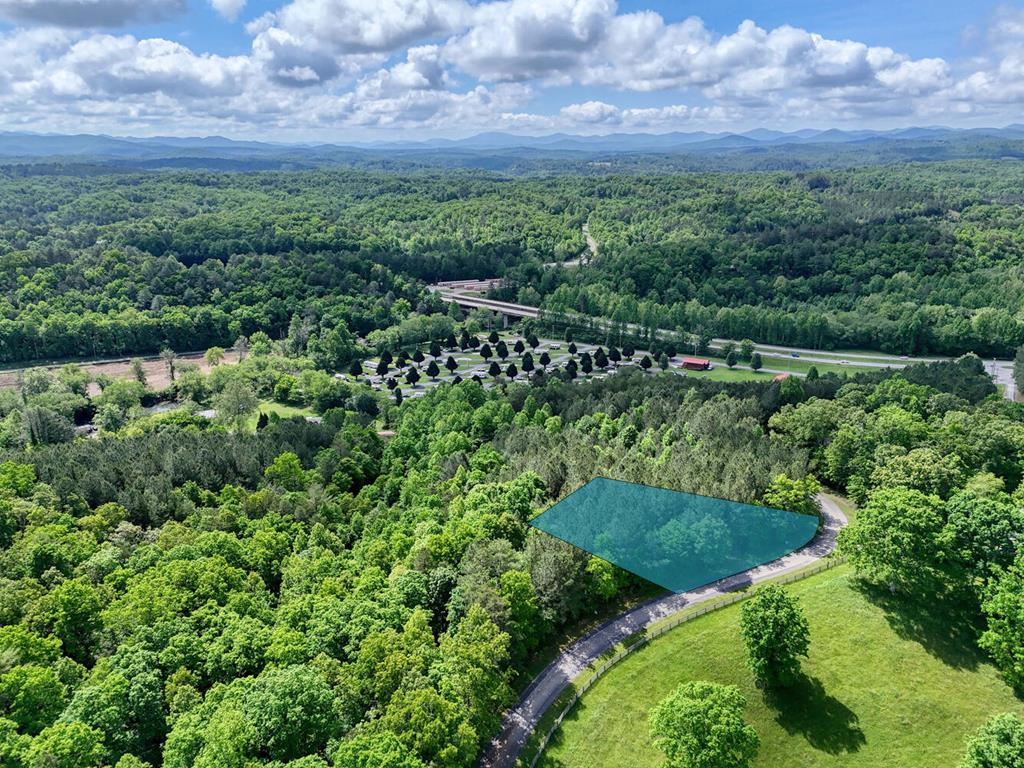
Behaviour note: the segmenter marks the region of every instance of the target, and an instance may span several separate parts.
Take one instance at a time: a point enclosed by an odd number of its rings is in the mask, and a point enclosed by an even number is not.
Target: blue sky
[[[494,129],[526,133],[695,130],[741,130],[756,127],[900,127],[910,125],[1000,125],[1024,119],[1024,5],[1017,3],[955,3],[944,0],[755,3],[729,0],[674,3],[649,0],[261,0],[0,0],[0,129],[184,135],[212,133],[267,139],[333,140],[464,135]]]

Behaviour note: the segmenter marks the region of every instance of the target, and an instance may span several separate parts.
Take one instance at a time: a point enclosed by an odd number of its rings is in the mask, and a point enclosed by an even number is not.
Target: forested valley
[[[1011,356],[1024,339],[1019,297],[1023,294],[1020,166],[986,161],[955,162],[797,173],[500,176],[486,173],[424,171],[404,174],[334,171],[227,174],[203,172],[121,173],[13,165],[0,173],[0,362],[206,349],[259,331],[279,340],[297,315],[324,350],[323,362],[345,364],[342,338],[392,326],[412,313],[445,311],[423,286],[440,279],[505,277],[495,295],[559,312],[580,312],[656,328],[827,349],[868,348],[896,352]],[[584,223],[599,245],[599,255],[581,269],[544,267],[585,253]]]
[[[839,546],[874,599],[911,626],[921,603],[964,620],[955,640],[979,650],[1012,690],[1024,691],[1024,406],[1001,396],[978,355],[1010,355],[1024,342],[1021,171],[1008,164],[965,161],[810,173],[503,176],[470,172],[138,173],[17,167],[0,174],[0,360],[16,369],[0,392],[0,768],[469,768],[501,726],[502,714],[561,644],[651,593],[654,585],[528,525],[544,509],[598,475],[813,514],[822,483],[859,507]],[[461,379],[455,354],[480,347],[522,364],[543,322],[523,321],[511,352],[488,314],[446,305],[427,286],[440,279],[503,277],[492,293],[549,311],[599,316],[649,343],[661,371],[600,339],[592,357],[566,338],[568,363]],[[954,359],[858,373],[809,368],[800,375],[718,381],[668,369],[669,351],[656,331],[838,348],[945,353]],[[97,376],[73,359],[158,354],[168,376],[158,384],[136,356],[126,377]],[[414,396],[382,390],[391,371],[402,370]],[[597,254],[569,267],[587,248],[583,224],[598,243]],[[204,368],[177,355],[204,350]],[[436,381],[445,355],[453,362],[448,380]],[[420,367],[434,386],[417,388]]]

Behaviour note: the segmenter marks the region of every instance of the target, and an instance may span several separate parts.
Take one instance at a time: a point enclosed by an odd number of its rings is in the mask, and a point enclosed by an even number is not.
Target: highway
[[[898,356],[880,352],[833,352],[769,344],[755,343],[755,350],[764,358],[786,359],[797,358],[805,362],[838,365],[854,363],[861,368],[901,368],[914,363],[933,362],[949,358],[930,356]],[[485,309],[511,317],[537,319],[541,313],[538,307],[490,299],[482,295],[495,284],[495,279],[476,281],[461,281],[430,286],[446,302],[455,302],[465,309]],[[1012,401],[1016,394],[1012,374],[1012,362],[1003,360],[988,360],[985,367],[997,383],[1004,385],[1004,396]],[[733,340],[714,337],[712,344],[719,346]]]

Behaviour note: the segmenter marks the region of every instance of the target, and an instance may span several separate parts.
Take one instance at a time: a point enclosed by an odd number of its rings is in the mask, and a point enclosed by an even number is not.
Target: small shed
[[[682,368],[690,370],[709,370],[711,367],[711,362],[709,359],[693,357],[684,357],[682,361]]]

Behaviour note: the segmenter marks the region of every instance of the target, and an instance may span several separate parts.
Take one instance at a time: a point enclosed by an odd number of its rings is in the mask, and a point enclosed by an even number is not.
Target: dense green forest
[[[522,673],[545,645],[644,588],[634,577],[526,525],[533,515],[597,474],[754,502],[792,487],[789,481],[816,474],[865,505],[842,543],[864,574],[905,592],[923,589],[977,618],[982,643],[1013,685],[1020,685],[1021,601],[1024,408],[999,399],[977,358],[843,378],[830,375],[806,381],[725,384],[633,369],[585,383],[539,372],[527,383],[487,389],[474,382],[446,385],[396,406],[362,385],[339,381],[288,352],[287,339],[206,375],[187,369],[161,397],[225,405],[239,386],[260,397],[298,398],[323,416],[321,423],[275,418],[248,430],[240,422],[211,422],[180,411],[145,416],[139,407],[148,394],[142,382],[106,382],[100,395],[83,394],[77,368],[27,376],[9,414],[77,396],[104,418],[100,439],[11,443],[0,464],[0,764],[20,768],[247,766],[453,768],[472,765],[496,729]]]
[[[350,337],[393,326],[411,314],[445,311],[423,286],[438,279],[506,276],[498,295],[560,311],[582,312],[684,332],[828,348],[864,347],[904,353],[1010,355],[1024,340],[1019,296],[1024,295],[1021,166],[981,160],[817,172],[508,176],[482,173],[423,171],[400,174],[347,170],[234,174],[183,171],[146,174],[25,166],[0,170],[0,362],[200,349],[261,331],[276,339],[296,330],[303,344],[319,345],[321,363],[338,368],[351,356]],[[582,269],[544,267],[582,253],[584,222],[599,243],[599,258]]]
[[[825,347],[1011,355],[1024,342],[1021,171],[1008,163],[967,162],[798,173],[507,176],[462,172],[118,173],[26,166],[0,172],[0,362],[160,353],[167,375],[156,384],[138,359],[116,380],[75,364],[10,372],[0,393],[0,768],[464,768],[473,765],[500,725],[502,713],[552,647],[652,590],[636,577],[527,525],[536,514],[597,475],[811,512],[819,479],[860,506],[839,547],[893,617],[924,601],[968,619],[959,642],[986,653],[1015,691],[1024,688],[1024,406],[1002,399],[976,355],[899,370],[726,383],[668,370],[677,339],[651,329]],[[505,277],[494,294],[542,306],[551,314],[582,313],[640,326],[610,343],[615,326],[580,324],[578,338],[608,347],[580,353],[567,338],[562,365],[526,364],[527,347],[489,333],[489,318],[445,306],[426,286],[437,279]],[[417,388],[413,374],[437,378],[439,360],[492,345],[502,364],[491,375]],[[584,223],[598,242],[598,255],[581,267],[551,266],[585,251]],[[526,321],[520,331],[531,347],[544,325]],[[205,350],[205,371],[174,351]],[[406,384],[385,392],[386,375],[405,377]]]

